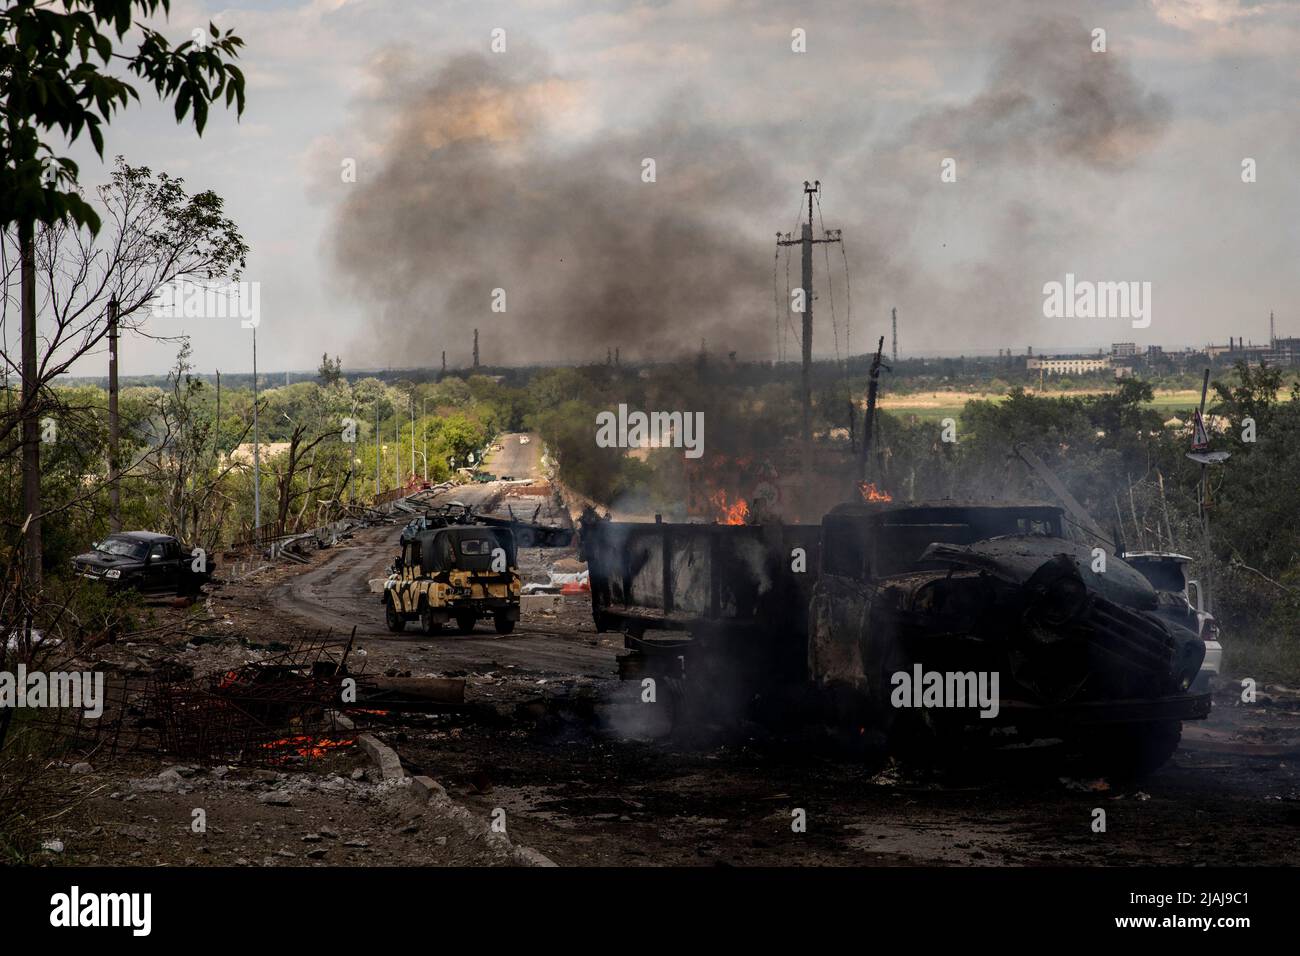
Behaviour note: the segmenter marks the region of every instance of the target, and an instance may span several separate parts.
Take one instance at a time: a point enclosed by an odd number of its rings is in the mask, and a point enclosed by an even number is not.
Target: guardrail
[[[382,492],[374,497],[372,504],[375,506],[386,504],[406,496],[411,492],[410,486],[403,486],[390,489]]]
[[[278,542],[318,532],[320,528],[308,528],[290,532],[274,533],[274,525],[269,525],[255,532],[250,532],[244,537],[229,544],[229,550],[239,550],[252,547],[268,547]],[[416,493],[423,489],[424,481],[416,480],[404,486],[392,488],[375,495],[369,504],[356,504],[348,507],[364,509],[377,508]],[[430,485],[431,490],[442,490],[449,484],[444,482]],[[343,518],[348,517],[345,510]]]
[[[274,525],[264,527],[251,533],[245,538],[232,542],[230,546],[231,551],[251,547],[265,547],[279,541],[299,536],[305,532],[298,532],[274,533]]]

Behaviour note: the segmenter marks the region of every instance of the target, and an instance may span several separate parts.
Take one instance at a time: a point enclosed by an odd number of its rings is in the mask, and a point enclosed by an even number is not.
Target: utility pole
[[[429,478],[428,474],[427,427],[427,395],[422,400],[422,406],[421,427],[423,439],[423,450],[422,454],[424,465],[424,480],[427,484]]]
[[[1213,597],[1212,558],[1210,548],[1209,521],[1212,505],[1209,478],[1209,465],[1222,464],[1232,455],[1228,452],[1213,452],[1209,450],[1208,426],[1205,420],[1205,409],[1211,370],[1207,367],[1204,372],[1200,407],[1194,414],[1192,449],[1185,457],[1201,465],[1201,475],[1198,487],[1198,517],[1201,528],[1202,548],[1205,564],[1201,572],[1201,600],[1206,611],[1213,611]]]
[[[475,327],[473,335],[473,369],[479,369],[479,331]]]
[[[214,463],[218,462],[220,458],[220,433],[221,411],[221,379],[219,369],[216,372],[216,415],[214,425],[214,441],[213,445]]]
[[[840,242],[840,230],[827,230],[825,236],[819,240],[813,238],[813,208],[814,196],[820,193],[820,180],[811,183],[804,181],[803,188],[807,197],[808,219],[801,227],[801,236],[796,240],[791,233],[778,234],[778,246],[800,245],[802,249],[802,283],[803,301],[802,324],[802,361],[801,384],[803,463],[805,477],[811,473],[812,441],[811,404],[811,376],[813,321],[813,248],[814,244]]]
[[[260,456],[258,402],[258,389],[256,335],[256,325],[252,326],[253,376],[253,386],[254,406],[253,410],[254,438],[253,462],[254,468],[254,538],[260,529]]]
[[[397,415],[395,410],[394,420],[395,432],[395,460],[394,464],[395,470],[395,488],[400,488],[402,484],[400,476],[400,420]]]
[[[118,357],[119,329],[119,303],[114,296],[108,303],[108,334],[109,352],[108,413],[110,530],[118,533],[121,529],[120,500],[119,482],[120,478],[120,439]]]
[[[883,334],[879,339],[877,349],[870,367],[866,410],[863,423],[862,437],[859,447],[859,462],[861,478],[865,481],[871,480],[869,457],[873,436],[880,369],[893,370],[888,366],[882,366],[882,357],[884,338]]]
[[[896,365],[898,361],[898,347],[897,324],[897,312],[896,308],[891,308],[892,324],[892,360]]]
[[[410,457],[411,465],[411,471],[410,473],[413,479],[416,473],[415,468],[415,457],[416,453],[415,444],[415,423],[413,393],[408,396],[411,421],[411,453]]]
[[[441,373],[445,376],[447,370],[446,363],[446,352],[444,349],[441,354]]]
[[[19,223],[21,302],[21,343],[22,381],[23,509],[25,513],[25,556],[27,584],[34,592],[40,590],[42,575],[41,503],[40,498],[40,425],[37,415],[39,397],[38,378],[35,291],[34,222],[25,216]]]
[[[1209,551],[1209,512],[1211,505],[1208,466],[1201,462],[1201,478],[1198,490],[1198,507],[1202,536],[1202,552],[1205,556],[1206,563],[1201,577],[1205,580],[1203,603],[1206,610],[1211,610],[1211,590],[1212,586]],[[1204,415],[1210,375],[1208,367],[1204,372],[1202,394],[1196,422],[1198,426],[1204,426]],[[1270,318],[1270,339],[1272,339],[1272,312]],[[1204,432],[1207,439],[1206,445],[1208,449],[1208,426]],[[1198,441],[1194,430],[1193,442]]]
[[[375,403],[375,440],[376,462],[375,495],[377,501],[381,493],[381,454],[380,431],[379,400],[377,396]]]
[[[427,396],[423,399],[422,420],[423,448],[424,456],[424,476],[426,481],[429,480],[428,467],[428,437],[427,414]]]

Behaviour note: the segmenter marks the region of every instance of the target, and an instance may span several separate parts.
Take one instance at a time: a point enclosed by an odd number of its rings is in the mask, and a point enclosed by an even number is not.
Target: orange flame
[[[859,491],[864,501],[873,502],[890,502],[893,500],[892,495],[885,491],[877,488],[873,482],[861,481],[857,483]]]
[[[725,489],[720,489],[711,495],[709,499],[716,512],[715,519],[717,523],[729,525],[741,525],[745,524],[749,514],[748,503],[743,499],[738,499],[733,503],[728,504],[728,496]]]
[[[295,755],[305,758],[319,758],[325,756],[328,751],[333,749],[351,746],[356,742],[350,739],[334,739],[301,735],[297,735],[261,744],[265,750],[289,750],[285,756],[272,760],[273,763],[282,762],[289,756]]]

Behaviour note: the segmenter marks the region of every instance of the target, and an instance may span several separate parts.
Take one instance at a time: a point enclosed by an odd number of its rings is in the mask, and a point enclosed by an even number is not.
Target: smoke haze
[[[433,366],[444,348],[463,365],[474,327],[479,327],[484,364],[603,360],[607,348],[619,347],[625,359],[668,358],[696,351],[703,338],[714,353],[736,349],[743,359],[773,355],[772,238],[777,228],[788,231],[802,180],[825,168],[827,226],[844,228],[855,305],[878,317],[895,301],[925,310],[936,323],[976,322],[990,331],[989,348],[1029,334],[1041,303],[1041,286],[1074,265],[1058,258],[1061,246],[1105,235],[1106,209],[1128,172],[1159,139],[1171,113],[1167,100],[1142,88],[1117,54],[1090,52],[1087,29],[1075,21],[1041,19],[1023,27],[994,59],[984,88],[967,101],[922,109],[895,134],[861,146],[862,132],[831,120],[823,129],[728,128],[708,118],[701,92],[680,91],[641,129],[588,121],[583,79],[556,75],[541,54],[460,55],[422,76],[396,52],[380,57],[375,66],[379,94],[365,102],[361,125],[377,146],[335,216],[330,249],[339,275],[366,315],[367,335],[348,352],[360,361]],[[818,353],[831,351],[825,291],[841,297],[845,290],[818,288]],[[939,162],[950,155],[957,160],[958,184],[939,184]],[[642,160],[655,160],[657,182],[642,182]],[[490,310],[496,288],[506,290],[506,312]],[[855,333],[855,352],[864,350],[869,336]],[[833,281],[844,281],[837,261],[831,268]],[[816,158],[800,142],[818,142]]]

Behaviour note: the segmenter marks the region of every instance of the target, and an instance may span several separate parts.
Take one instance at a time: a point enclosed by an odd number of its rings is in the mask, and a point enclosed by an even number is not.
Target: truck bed
[[[580,549],[589,569],[593,615],[599,631],[622,630],[627,634],[627,647],[652,655],[657,646],[674,655],[712,649],[719,658],[800,680],[806,668],[807,607],[818,572],[819,526],[774,524],[764,526],[622,522],[591,520],[581,523]],[[683,631],[667,642],[645,637],[647,631]],[[793,571],[798,549],[802,549],[802,571]]]

